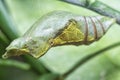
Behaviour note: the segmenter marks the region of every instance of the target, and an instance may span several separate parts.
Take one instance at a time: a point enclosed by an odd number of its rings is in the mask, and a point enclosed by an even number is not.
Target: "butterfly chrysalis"
[[[23,54],[29,54],[36,58],[38,58],[44,54],[52,47],[63,45],[78,45],[85,44],[87,45],[95,41],[100,39],[105,33],[108,29],[115,21],[115,19],[103,16],[89,16],[87,17],[74,14],[69,12],[61,11],[56,11],[49,13],[38,20],[24,35],[19,38],[14,40],[6,49],[7,50],[5,54],[4,53],[3,58],[6,58],[12,56],[17,56]]]

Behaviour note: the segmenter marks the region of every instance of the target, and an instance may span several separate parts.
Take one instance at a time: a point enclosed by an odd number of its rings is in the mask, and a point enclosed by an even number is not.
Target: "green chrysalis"
[[[44,54],[52,47],[63,45],[69,45],[67,44],[74,45],[89,44],[101,38],[112,24],[115,22],[115,19],[109,18],[110,17],[100,16],[89,16],[87,17],[74,14],[69,12],[61,11],[55,11],[50,13],[49,13],[38,20],[24,35],[19,38],[14,40],[6,49],[7,50],[5,54],[4,53],[3,58],[7,58],[11,56],[18,56],[22,54],[29,54],[36,58],[38,58]]]

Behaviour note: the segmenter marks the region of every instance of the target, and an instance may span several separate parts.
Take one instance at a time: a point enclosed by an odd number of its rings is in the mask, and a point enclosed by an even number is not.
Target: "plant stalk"
[[[120,24],[120,11],[118,11],[103,3],[97,0],[59,0],[62,1],[72,4],[76,5],[89,9],[98,13],[102,15],[107,16],[113,18],[115,18],[118,24]]]

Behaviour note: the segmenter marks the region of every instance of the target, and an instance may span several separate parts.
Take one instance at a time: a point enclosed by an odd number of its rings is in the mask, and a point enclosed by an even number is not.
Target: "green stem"
[[[97,56],[101,54],[104,54],[102,53],[108,50],[110,50],[116,47],[120,46],[120,42],[116,42],[118,43],[115,43],[111,45],[107,46],[107,47],[95,52],[88,55],[82,59],[81,59],[69,70],[64,74],[63,75],[64,78],[68,77],[70,74],[74,72],[77,68],[81,66],[87,62],[91,59],[92,59]]]
[[[1,30],[0,33],[0,44],[1,44],[6,47],[10,42]]]
[[[39,74],[44,74],[50,72],[42,63],[43,62],[39,62],[41,61],[39,60],[27,55],[23,55],[25,56],[22,56],[26,62],[32,65],[31,67],[34,69],[32,70],[34,70]]]
[[[10,66],[22,69],[26,70],[30,69],[30,65],[22,62],[20,62],[13,60],[4,60],[0,59],[0,66]]]
[[[18,33],[18,31],[15,27],[15,26],[10,17],[10,15],[8,15],[8,12],[5,8],[2,2],[2,0],[0,0],[0,28],[4,33],[10,41],[11,41],[19,36]]]
[[[114,9],[99,1],[96,1],[92,3],[87,7],[90,9],[100,14],[114,18],[116,18],[118,24],[119,23],[120,25],[120,12]],[[89,3],[90,3],[90,2],[89,1]]]
[[[103,3],[97,0],[76,0],[78,1],[74,0],[61,0],[59,1],[63,1],[73,4],[84,7],[85,8],[87,8],[96,12],[102,15],[108,16],[116,19],[118,24],[120,24],[120,12]]]

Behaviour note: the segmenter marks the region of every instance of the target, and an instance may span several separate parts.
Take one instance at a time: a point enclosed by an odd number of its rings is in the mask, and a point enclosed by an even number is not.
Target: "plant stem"
[[[15,27],[14,23],[12,21],[8,12],[5,8],[2,2],[2,0],[0,0],[0,28],[10,41],[11,41],[19,36],[18,31]]]
[[[87,8],[96,12],[103,15],[111,17],[116,19],[118,24],[120,24],[120,12],[103,3],[97,0],[61,0],[59,1],[64,1],[68,3],[70,3],[76,5],[81,6],[85,8]]]
[[[120,42],[116,42],[118,43],[115,43],[111,45],[107,46],[107,47],[93,53],[88,55],[82,59],[81,59],[69,70],[64,74],[63,75],[64,78],[68,77],[71,73],[72,73],[80,66],[81,66],[91,59],[101,54],[104,54],[102,53],[108,50],[110,50],[116,47],[120,46]]]
[[[30,69],[30,65],[22,62],[20,62],[13,60],[4,60],[0,59],[0,66],[11,66],[15,67],[26,70]]]
[[[43,63],[39,61],[41,60],[38,60],[32,57],[27,55],[24,55],[22,56],[26,62],[32,65],[31,67],[34,69],[32,70],[34,70],[39,74],[44,74],[50,72],[43,64]]]
[[[6,47],[10,42],[2,31],[0,31],[0,44],[1,44]]]

